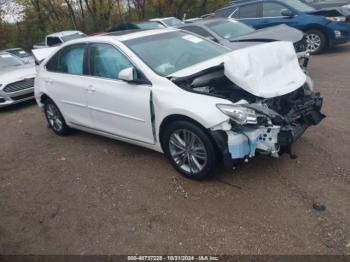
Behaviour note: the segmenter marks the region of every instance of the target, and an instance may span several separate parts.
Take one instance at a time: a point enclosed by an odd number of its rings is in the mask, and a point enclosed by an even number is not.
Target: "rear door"
[[[292,27],[296,27],[297,25],[297,16],[290,17],[284,16],[282,15],[282,11],[286,10],[290,10],[292,12],[288,7],[280,3],[272,2],[263,2],[262,5],[262,10],[263,22],[265,26],[274,26],[282,24],[285,24]]]
[[[83,126],[90,127],[92,126],[92,121],[88,110],[87,103],[86,78],[84,75],[84,64],[86,44],[76,44],[65,47],[53,56],[46,65],[46,71],[44,79],[46,86],[49,95],[57,105],[64,116],[67,122],[69,122]]]

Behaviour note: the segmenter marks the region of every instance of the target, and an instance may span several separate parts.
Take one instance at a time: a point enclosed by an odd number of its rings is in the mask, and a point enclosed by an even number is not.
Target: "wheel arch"
[[[330,38],[328,33],[326,29],[322,27],[318,26],[312,26],[304,30],[305,35],[308,31],[317,31],[321,32],[324,36],[326,41],[325,46],[326,47],[328,47],[330,42]]]
[[[158,136],[159,142],[164,153],[163,137],[164,133],[164,132],[169,124],[176,121],[187,121],[197,126],[203,130],[207,135],[212,142],[216,149],[218,149],[218,146],[215,140],[209,130],[202,125],[201,123],[194,119],[188,116],[181,114],[172,114],[163,119],[159,127],[159,132]]]

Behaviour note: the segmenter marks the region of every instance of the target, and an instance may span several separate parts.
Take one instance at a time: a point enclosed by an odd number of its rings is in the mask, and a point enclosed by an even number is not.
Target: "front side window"
[[[238,18],[242,19],[253,18],[258,18],[259,16],[259,5],[257,4],[250,4],[252,5],[247,5],[240,7],[238,11],[236,12],[234,16],[236,18],[238,15]],[[237,16],[236,14],[237,12]]]
[[[229,49],[223,47],[205,39],[182,31],[177,31],[173,32],[169,32],[146,36],[124,41],[123,43],[130,49],[154,71],[160,75],[165,76],[169,75],[186,68],[230,52]]]
[[[85,44],[75,45],[69,46],[60,51],[50,59],[46,66],[47,70],[52,72],[72,74],[77,75],[83,75],[84,52],[85,48]]]
[[[295,9],[301,12],[311,12],[315,11],[315,8],[312,7],[307,4],[304,3],[298,0],[284,0],[285,4],[286,4]]]
[[[118,79],[119,73],[124,69],[128,68],[133,67],[132,63],[118,50],[114,47],[110,45],[104,44],[93,44],[90,48],[90,75],[100,77],[112,79]]]
[[[277,3],[272,3],[272,2],[270,3],[263,3],[263,17],[278,17],[282,16],[282,11],[287,9],[286,7],[282,5]]]

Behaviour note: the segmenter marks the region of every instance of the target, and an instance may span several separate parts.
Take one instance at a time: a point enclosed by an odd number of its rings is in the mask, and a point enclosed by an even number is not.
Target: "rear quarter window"
[[[216,10],[215,16],[218,17],[223,17],[227,18],[229,17],[234,13],[237,8],[238,7],[228,7],[230,8],[221,9],[217,11]]]

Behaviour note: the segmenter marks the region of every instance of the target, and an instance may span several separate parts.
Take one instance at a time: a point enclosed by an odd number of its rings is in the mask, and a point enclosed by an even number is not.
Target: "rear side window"
[[[49,46],[53,46],[57,45],[62,44],[62,40],[61,42],[60,38],[56,37],[48,37],[47,40],[47,45]]]
[[[237,12],[232,16],[235,18],[243,19],[252,18],[258,18],[259,16],[259,5],[257,4],[251,4],[249,5],[241,6]]]
[[[282,11],[287,9],[286,7],[282,5],[277,3],[272,3],[272,2],[270,3],[263,3],[263,17],[278,17],[282,16]]]
[[[226,17],[224,18],[230,17],[233,12],[238,8],[235,7],[229,7],[231,8],[226,8],[218,10],[215,12],[215,16],[218,17]]]
[[[69,46],[60,51],[50,59],[46,66],[47,70],[52,72],[63,73],[78,75],[83,75],[83,70],[85,45],[82,44],[77,45]]]
[[[110,45],[104,44],[93,44],[90,48],[90,60],[89,64],[90,68],[90,75],[100,77],[112,79],[118,79],[119,72],[127,68],[133,67],[132,63],[118,50],[114,47]]]

